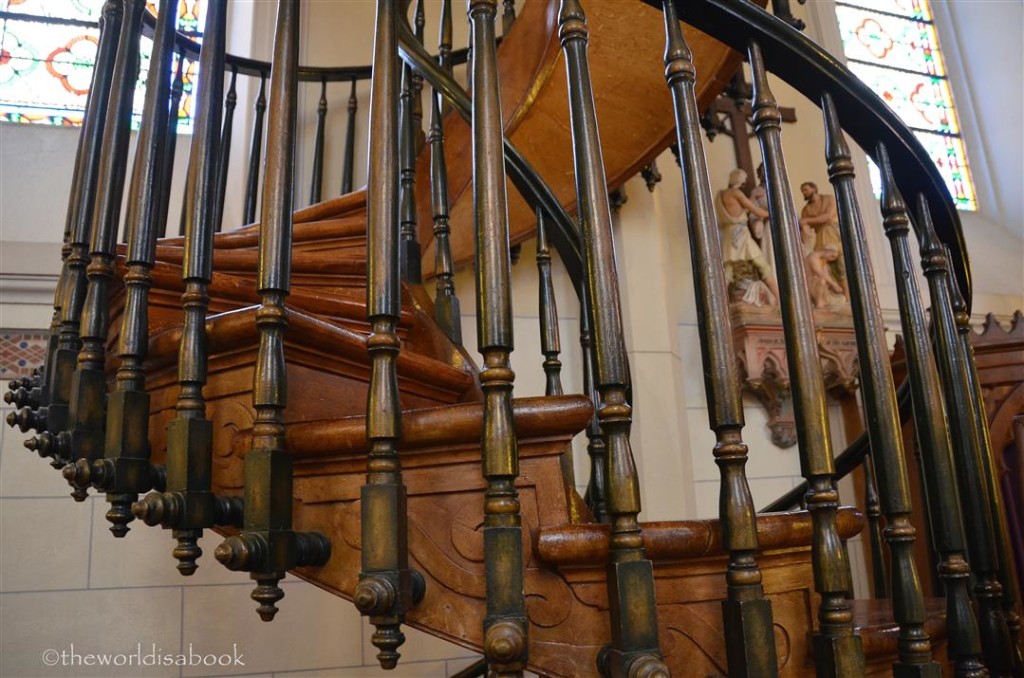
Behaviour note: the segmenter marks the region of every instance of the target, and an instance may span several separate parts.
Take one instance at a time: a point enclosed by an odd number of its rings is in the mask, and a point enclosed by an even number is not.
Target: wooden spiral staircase
[[[576,192],[620,183],[670,142],[678,127],[688,194],[699,197],[688,216],[696,232],[704,226],[698,155],[683,128],[688,105],[703,106],[719,91],[742,57],[693,28],[670,37],[668,58],[652,36],[665,34],[662,13],[639,3],[590,3],[586,24],[576,3],[525,2],[497,57],[487,42],[495,3],[471,2],[477,50],[471,81],[500,74],[501,100],[473,106],[474,124],[507,138],[548,184],[509,201],[506,248],[475,255],[507,264],[507,245],[535,235],[537,210],[547,211],[553,241],[591,308],[596,356],[589,393],[511,399],[505,345],[481,333],[484,371],[437,318],[435,303],[416,277],[392,278],[398,243],[420,242],[422,271],[441,279],[474,257],[474,228],[482,208],[495,228],[502,221],[500,191],[478,192],[488,177],[503,187],[501,153],[469,162],[481,143],[455,110],[445,120],[449,233],[437,230],[437,203],[397,192],[436,181],[427,144],[414,165],[375,186],[397,156],[384,122],[371,141],[371,186],[292,212],[288,107],[281,103],[298,71],[273,72],[263,223],[212,236],[203,190],[212,191],[220,93],[201,93],[190,180],[192,216],[184,237],[157,240],[135,225],[134,238],[153,243],[149,261],[134,241],[115,250],[109,235],[93,238],[89,293],[74,303],[74,284],[65,282],[50,365],[32,387],[44,390],[12,422],[44,432],[32,445],[61,466],[80,497],[91,484],[108,493],[114,532],[122,537],[130,520],[123,507],[155,487],[133,510],[143,522],[173,529],[182,573],[195,570],[197,531],[211,527],[229,537],[215,556],[229,568],[252,571],[261,616],[272,619],[284,569],[355,602],[375,623],[382,664],[394,665],[401,622],[485,653],[497,675],[514,675],[525,666],[543,675],[730,675],[884,674],[917,661],[916,675],[936,675],[941,663],[969,676],[980,651],[968,632],[946,656],[946,601],[920,601],[909,622],[883,605],[849,604],[821,557],[843,558],[841,543],[864,527],[860,513],[834,505],[827,462],[811,459],[809,511],[757,515],[742,500],[742,441],[724,403],[739,393],[726,377],[709,386],[709,398],[717,397],[723,488],[723,521],[674,521],[629,527],[630,510],[615,507],[629,481],[628,411],[627,380],[602,377],[618,359],[606,349],[610,292],[598,285],[601,254],[565,215],[578,210],[585,229],[600,221],[601,194]],[[606,504],[578,495],[562,463],[573,438],[598,424],[608,449]],[[375,63],[376,115],[397,103],[397,44],[393,2],[381,0]],[[594,80],[631,79],[597,102],[605,140],[603,164],[581,139],[594,102],[578,82],[578,39],[588,28]],[[274,63],[296,63],[297,2],[282,1]],[[952,208],[939,198],[934,221],[965,281],[969,277]],[[203,72],[223,72],[223,12],[213,11],[203,48]],[[702,19],[682,17],[723,40],[727,12],[762,11],[723,0]],[[490,450],[502,432],[516,441],[515,473],[497,472]],[[85,273],[83,233],[69,229],[67,261]],[[762,111],[771,109],[760,49],[751,48]],[[142,178],[132,194],[143,212],[154,210],[160,194]],[[113,61],[109,119],[116,121],[123,46]],[[118,166],[104,146],[97,191],[109,190]],[[934,176],[899,179],[902,192],[934,194]],[[140,2],[126,1],[120,42],[139,21]],[[890,148],[897,170],[912,164],[913,146]],[[67,308],[84,307],[77,353]],[[818,609],[822,594],[837,611],[824,629]],[[429,71],[406,40],[400,47],[426,78]],[[906,210],[893,198],[887,218],[906,220]],[[156,41],[168,48],[174,38],[161,22]],[[381,222],[413,226],[381,237]],[[686,73],[694,63],[701,78],[686,91]],[[844,143],[834,142],[832,164],[842,166]],[[55,387],[69,372],[61,411]],[[724,300],[711,284],[707,311]],[[644,586],[652,587],[653,609],[643,609]],[[780,48],[768,36],[762,45],[769,58]],[[488,302],[501,293],[480,285]],[[571,122],[575,145],[563,142]],[[563,69],[560,42],[572,66]],[[644,580],[647,557],[654,578]]]

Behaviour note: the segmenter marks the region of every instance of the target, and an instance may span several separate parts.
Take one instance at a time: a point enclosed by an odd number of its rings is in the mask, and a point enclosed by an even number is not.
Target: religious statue
[[[760,247],[751,235],[748,225],[749,214],[753,213],[762,220],[768,217],[768,211],[750,201],[740,188],[746,180],[746,174],[741,168],[730,171],[728,187],[716,193],[715,205],[721,240],[722,256],[726,271],[726,278],[732,298],[755,306],[778,305],[779,291],[775,276]]]
[[[801,212],[799,222],[804,242],[813,244],[806,248],[805,258],[809,290],[817,308],[824,308],[846,302],[847,284],[842,251],[842,243],[838,223],[838,212],[834,196],[819,193],[817,185],[813,182],[805,182],[799,187],[806,203]],[[834,295],[840,295],[842,299],[835,299]]]

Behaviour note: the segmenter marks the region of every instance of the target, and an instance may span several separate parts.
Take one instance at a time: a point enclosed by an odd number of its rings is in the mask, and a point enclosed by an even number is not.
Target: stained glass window
[[[0,0],[0,121],[72,126],[81,126],[99,39],[98,21],[105,0]],[[178,109],[178,133],[191,133],[193,97],[198,75],[198,64],[186,58],[181,65],[183,90]],[[201,41],[201,29],[205,22],[205,0],[179,0],[177,10],[177,30]],[[143,37],[140,46],[140,75],[134,99],[133,127],[137,128],[140,122],[152,45],[152,40]],[[147,2],[147,10],[156,14],[156,2]],[[174,67],[179,68],[176,57]]]
[[[959,209],[976,210],[977,205],[959,125],[930,10],[927,0],[839,0],[836,10],[848,68],[879,94],[912,130],[934,161]],[[880,178],[877,168],[871,164],[871,177],[876,193],[880,195]]]

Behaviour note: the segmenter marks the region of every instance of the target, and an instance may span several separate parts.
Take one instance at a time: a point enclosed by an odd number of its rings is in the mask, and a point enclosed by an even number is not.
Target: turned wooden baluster
[[[184,88],[184,69],[185,59],[183,55],[179,55],[177,61],[173,83],[171,87],[169,111],[166,132],[167,144],[163,159],[163,177],[173,177],[177,140],[177,131],[179,120],[179,107]],[[158,218],[158,223],[162,233],[166,233],[170,201],[171,181],[163,181],[161,189]]]
[[[679,157],[687,217],[710,427],[717,437],[713,453],[721,474],[719,512],[724,544],[730,559],[726,576],[727,598],[723,603],[727,654],[730,676],[763,676],[778,675],[771,605],[764,597],[761,572],[754,557],[758,546],[753,501],[745,473],[748,449],[742,438],[744,420],[739,365],[735,352],[720,240],[713,205],[695,93],[696,72],[689,47],[684,40],[673,2],[664,2],[666,28],[665,77],[674,100]]]
[[[314,153],[310,194],[310,204],[315,204],[321,201],[323,176],[325,134],[325,123],[328,110],[327,93],[327,81],[325,77],[321,81],[321,89],[317,112],[317,123],[314,141]]]
[[[318,532],[294,532],[292,524],[292,460],[285,445],[285,429],[282,418],[287,393],[284,335],[288,320],[284,303],[290,288],[292,226],[292,197],[298,75],[299,23],[299,0],[280,0],[270,88],[267,157],[260,225],[258,282],[261,305],[255,317],[260,339],[253,388],[254,421],[252,447],[245,459],[244,524],[241,534],[226,539],[215,551],[216,559],[231,570],[248,571],[257,585],[250,596],[259,604],[257,610],[262,621],[270,622],[277,613],[276,603],[285,596],[278,584],[290,568],[325,565],[330,556],[330,541]]]
[[[114,276],[114,259],[125,179],[134,88],[139,68],[139,44],[144,0],[126,0],[124,17],[112,79],[111,96],[104,125],[104,141],[100,161],[100,171],[92,213],[91,258],[86,271],[88,282],[81,318],[79,335],[81,342],[77,366],[72,377],[66,430],[58,432],[52,431],[40,435],[43,449],[50,446],[56,459],[72,462],[80,458],[95,460],[102,456],[104,445],[106,382],[104,370],[109,313],[109,288]],[[72,495],[77,502],[86,499],[88,484],[72,482]]]
[[[910,222],[905,205],[897,190],[885,146],[879,145],[876,155],[882,176],[881,206],[886,234],[890,242],[910,383],[916,435],[921,454],[921,463],[932,542],[939,555],[938,574],[943,583],[946,599],[948,654],[953,663],[955,675],[975,677],[988,675],[980,659],[981,646],[978,628],[969,595],[970,567],[966,560],[960,503],[958,499],[953,467],[952,450],[946,419],[946,410],[912,261],[908,235]]]
[[[834,479],[834,466],[824,385],[795,214],[781,143],[781,117],[776,100],[770,90],[760,47],[752,41],[748,51],[753,81],[753,122],[763,156],[776,264],[779,280],[787,359],[793,388],[801,467],[808,489],[805,499],[813,524],[812,561],[816,591],[822,596],[818,616],[820,627],[813,638],[814,662],[819,676],[862,676],[865,670],[864,657],[860,636],[854,633],[849,597],[852,593],[852,579],[848,554],[835,525],[839,498]]]
[[[458,345],[462,344],[460,306],[454,285],[454,265],[450,247],[449,200],[447,180],[447,167],[445,158],[442,110],[442,93],[434,91],[431,97],[431,116],[427,141],[430,146],[431,168],[431,194],[435,242],[435,320],[451,340]],[[451,70],[451,37],[452,33],[451,0],[443,0],[440,27],[438,65],[450,74]]]
[[[889,597],[887,570],[885,563],[885,553],[883,543],[882,511],[877,486],[877,476],[872,452],[864,455],[863,476],[865,489],[864,504],[864,510],[867,520],[867,532],[870,543],[871,557],[872,594],[875,599],[884,599]]]
[[[1011,675],[1012,653],[1007,621],[1002,609],[1003,588],[1000,580],[989,486],[985,478],[983,452],[975,431],[974,413],[970,406],[973,391],[959,342],[948,283],[948,263],[944,249],[934,230],[926,200],[920,195],[916,225],[920,247],[922,268],[928,281],[931,299],[932,323],[936,333],[937,361],[947,403],[957,403],[948,410],[960,498],[969,509],[963,515],[970,563],[974,576],[974,594],[985,662],[994,675]]]
[[[354,154],[356,119],[358,104],[356,89],[357,79],[352,77],[347,109],[348,117],[347,122],[345,148],[343,159],[343,169],[341,189],[341,195],[349,194],[352,190],[354,166]]]
[[[155,259],[156,239],[162,230],[159,215],[163,184],[169,181],[163,160],[168,140],[166,134],[171,70],[173,65],[176,16],[176,0],[161,0],[147,81],[152,84],[147,90],[132,175],[126,220],[129,233],[125,277],[126,295],[118,346],[119,364],[114,392],[108,396],[104,458],[93,461],[82,459],[64,469],[65,477],[81,486],[91,483],[96,490],[104,491],[111,506],[106,515],[115,537],[125,537],[128,523],[135,519],[130,508],[141,492],[164,489],[165,469],[150,463],[149,427],[150,397],[146,392],[144,364],[148,347],[148,296]]]
[[[394,668],[400,656],[396,649],[406,640],[400,628],[407,613],[423,595],[422,578],[408,568],[406,493],[396,444],[403,434],[396,362],[401,345],[396,330],[401,308],[401,267],[399,249],[398,174],[399,146],[397,19],[397,0],[378,0],[377,8],[370,111],[370,149],[367,176],[368,318],[372,327],[367,344],[372,364],[367,408],[366,433],[371,445],[366,483],[361,489],[361,573],[353,598],[358,609],[376,627],[371,641],[379,651],[377,658],[384,669]]]
[[[515,8],[515,0],[503,0],[502,3],[503,7],[502,20],[502,35],[507,35],[515,21],[516,17]]]
[[[226,0],[219,0],[209,5],[199,68],[204,75],[196,97],[196,113],[186,180],[183,211],[185,231],[182,277],[185,289],[181,299],[184,314],[179,347],[178,370],[179,389],[174,418],[167,426],[167,473],[165,493],[153,492],[132,506],[133,513],[149,526],[160,525],[171,530],[177,542],[172,554],[178,561],[177,569],[184,576],[192,575],[197,569],[196,560],[203,554],[198,542],[204,529],[216,525],[239,526],[242,512],[241,500],[236,497],[216,497],[212,491],[213,459],[213,423],[206,418],[206,405],[203,393],[208,373],[206,318],[209,304],[208,287],[212,276],[213,246],[217,205],[218,155],[220,145],[226,30]]]
[[[399,196],[400,204],[400,222],[401,226],[400,245],[401,267],[403,279],[414,284],[422,282],[421,267],[421,250],[417,238],[417,224],[415,190],[415,169],[417,129],[414,125],[414,98],[413,94],[412,69],[408,64],[402,64],[401,92],[399,102],[399,158],[401,175]]]
[[[413,109],[412,115],[413,125],[413,133],[415,141],[415,154],[417,155],[425,139],[422,131],[423,111],[422,102],[423,76],[417,71],[411,68],[411,89]],[[423,0],[416,0],[413,25],[415,37],[418,45],[425,46],[425,13]]]
[[[956,323],[960,337],[960,351],[971,389],[970,411],[975,427],[975,435],[980,446],[984,477],[988,487],[995,532],[993,536],[1001,583],[1003,587],[1002,607],[1010,637],[1011,666],[1016,675],[1024,675],[1024,659],[1020,642],[1021,621],[1016,609],[1016,603],[1021,600],[1015,565],[1012,559],[1009,532],[999,479],[999,466],[992,448],[987,415],[972,344],[970,340],[970,317],[964,300],[954,278],[949,276],[948,281]],[[948,247],[945,252],[949,260]]]
[[[7,422],[25,432],[31,429],[39,431],[41,435],[28,439],[23,443],[28,449],[37,451],[43,458],[52,457],[52,466],[62,468],[64,461],[56,455],[53,434],[63,431],[67,424],[72,379],[81,345],[79,334],[81,313],[86,291],[86,268],[89,262],[88,249],[91,236],[92,218],[99,178],[102,147],[105,137],[104,130],[123,17],[123,1],[107,0],[102,9],[99,21],[100,35],[90,92],[87,102],[80,138],[80,156],[75,163],[81,167],[72,196],[73,206],[69,207],[71,227],[61,289],[59,325],[55,350],[46,377],[45,405],[34,411],[27,404],[20,411],[8,413]],[[23,382],[18,387],[30,386],[30,382]]]
[[[232,65],[230,82],[225,101],[224,109],[223,128],[220,142],[218,164],[215,221],[216,232],[220,232],[223,227],[223,218],[231,151],[234,112],[237,104],[236,82],[237,78],[237,68]]]
[[[560,340],[558,322],[558,314],[552,277],[552,259],[542,209],[538,208],[535,213],[537,218],[537,244],[536,261],[538,269],[538,298],[541,344],[541,350],[544,357],[543,368],[545,375],[545,395],[552,396],[563,394],[560,376],[562,364],[559,358],[560,350]]]
[[[638,478],[630,445],[631,409],[628,397],[630,378],[625,349],[606,180],[587,58],[588,27],[579,0],[562,0],[559,17],[559,34],[566,61],[572,141],[576,171],[576,188],[582,234],[587,287],[590,295],[590,315],[594,335],[595,381],[599,396],[598,420],[606,439],[607,502],[611,525],[608,572],[608,595],[611,614],[611,644],[601,653],[602,672],[615,676],[668,676],[659,648],[652,563],[646,559],[637,515],[641,509]],[[474,61],[483,60],[481,41],[474,41]],[[477,97],[481,90],[474,86],[473,91]]]
[[[858,353],[864,414],[876,470],[880,504],[885,520],[883,534],[889,551],[894,622],[899,625],[898,656],[893,666],[894,675],[941,677],[941,669],[931,656],[931,642],[924,629],[925,613],[923,591],[914,558],[915,529],[909,520],[913,510],[902,442],[902,432],[881,310],[877,298],[876,285],[854,183],[854,170],[850,152],[831,98],[827,93],[821,98],[826,137],[825,153],[830,180],[835,190]]]
[[[484,502],[484,537],[487,612],[484,622],[484,654],[491,672],[499,676],[521,676],[527,662],[527,622],[525,601],[520,504],[514,483],[518,475],[518,446],[512,414],[511,400],[514,375],[509,363],[513,340],[510,277],[511,270],[501,114],[497,76],[495,31],[496,0],[469,0],[470,31],[474,52],[471,68],[474,208],[476,233],[476,285],[479,349],[484,359],[480,379],[485,398],[482,441],[483,473],[486,483]]]
[[[254,107],[255,112],[250,149],[243,220],[245,225],[253,224],[255,220],[259,190],[259,178],[262,155],[262,143],[266,102],[265,88],[266,84],[266,74],[260,72],[260,85]]]

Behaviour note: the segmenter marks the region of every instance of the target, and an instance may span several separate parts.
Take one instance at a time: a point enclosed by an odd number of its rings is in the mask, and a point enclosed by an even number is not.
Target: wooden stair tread
[[[898,650],[899,628],[893,618],[892,602],[888,599],[852,599],[853,623],[856,632],[861,635],[864,651],[869,660],[876,657],[895,657]],[[925,630],[934,645],[944,640],[946,635],[945,599],[936,597],[925,597]]]
[[[285,337],[286,344],[292,344],[312,349],[333,357],[363,364],[370,364],[364,336],[287,305],[288,322]],[[259,337],[255,330],[258,305],[209,316],[206,323],[209,351],[211,355],[259,345]],[[438,388],[458,393],[466,392],[475,385],[474,373],[417,353],[401,351],[396,361],[399,378],[414,376],[429,380]],[[150,337],[147,365],[153,370],[177,363],[182,328],[175,327]]]
[[[665,561],[722,556],[726,553],[722,545],[721,525],[717,519],[642,523],[644,545],[647,557],[654,561]],[[591,523],[544,528],[539,531],[536,549],[541,560],[554,567],[589,566],[601,565],[607,561],[610,525]],[[756,516],[759,550],[773,550],[808,546],[812,538],[812,525],[810,515],[807,511],[762,513]],[[865,518],[856,508],[844,507],[839,509],[837,520],[840,536],[845,539],[855,536],[864,528]]]
[[[397,447],[403,451],[444,446],[446,450],[456,446],[479,443],[482,432],[483,403],[475,402],[402,411],[402,437]],[[325,420],[295,423],[288,426],[286,436],[289,451],[297,461],[315,462],[328,457],[359,457],[362,464],[370,446],[366,438],[366,420],[362,415]],[[535,438],[570,436],[580,431],[590,419],[593,409],[591,399],[582,395],[565,395],[517,398],[512,401],[517,436]],[[238,449],[247,449],[251,441],[251,432],[243,432],[236,437]]]

